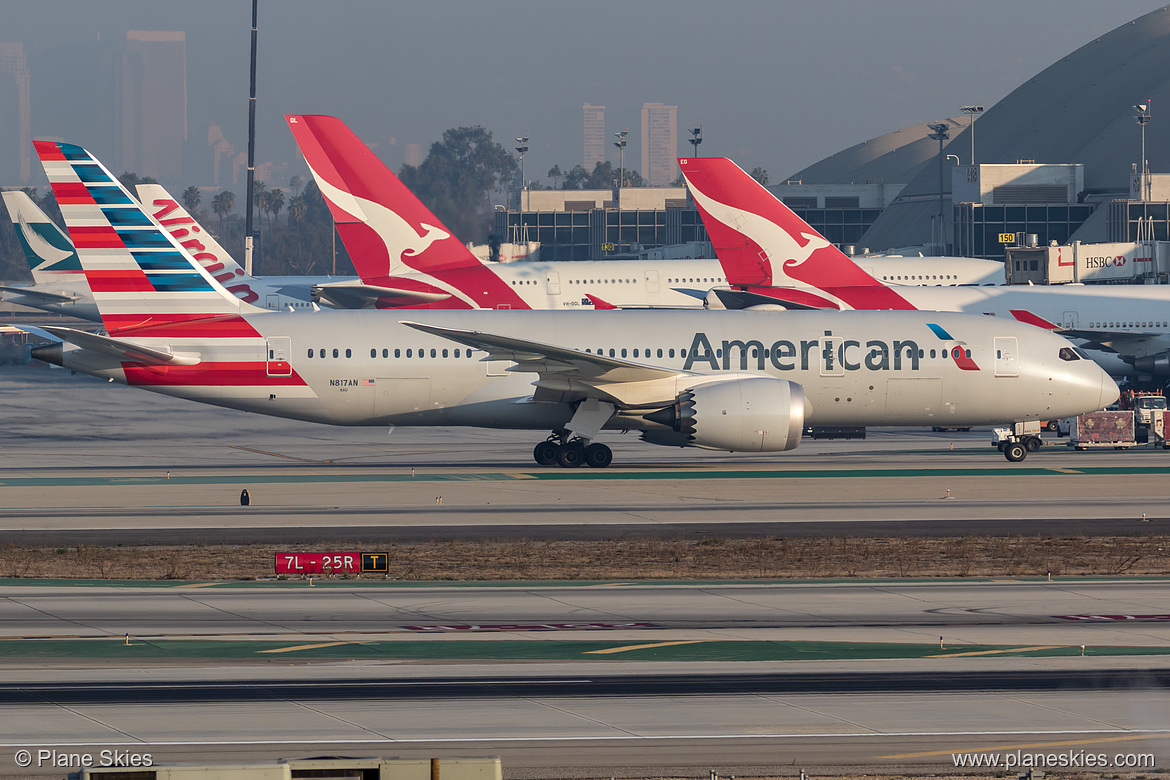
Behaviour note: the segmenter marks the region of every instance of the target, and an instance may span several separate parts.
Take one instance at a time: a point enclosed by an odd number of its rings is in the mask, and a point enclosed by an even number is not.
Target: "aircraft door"
[[[1064,311],[1062,318],[1062,322],[1065,328],[1079,328],[1078,312],[1074,311]]]
[[[559,277],[559,273],[554,271],[555,272],[549,272],[546,276],[546,290],[549,295],[561,295],[561,290]]]
[[[271,377],[286,377],[292,375],[292,368],[289,359],[291,351],[291,337],[271,337],[266,340],[267,356],[266,361],[267,375]]]
[[[1018,376],[1018,341],[1016,337],[995,337],[993,346],[995,351],[995,376],[1012,377]]]
[[[268,294],[266,297],[266,301],[265,308],[272,310],[278,310],[280,307],[279,296],[275,294]]]
[[[659,293],[659,279],[657,270],[646,270],[645,272],[646,293],[651,294],[655,294]]]

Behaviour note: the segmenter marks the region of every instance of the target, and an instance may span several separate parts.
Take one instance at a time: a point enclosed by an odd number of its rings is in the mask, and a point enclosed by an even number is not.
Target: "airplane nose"
[[[1105,372],[1101,369],[1101,387],[1100,402],[1098,408],[1102,409],[1118,401],[1120,393],[1116,382]]]

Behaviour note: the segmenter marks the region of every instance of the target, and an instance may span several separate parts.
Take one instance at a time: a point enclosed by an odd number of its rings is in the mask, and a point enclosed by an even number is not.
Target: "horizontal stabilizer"
[[[195,365],[200,362],[200,355],[196,353],[174,353],[160,349],[142,346],[125,341],[71,328],[55,326],[42,326],[43,331],[88,351],[132,362],[163,366],[186,366]]]
[[[779,288],[769,288],[770,296],[754,292],[721,288],[712,288],[709,293],[717,297],[725,308],[733,310],[746,309],[758,306],[780,306],[786,309],[805,310],[815,310],[827,308],[800,303],[786,299],[785,293],[795,294],[796,291]]]
[[[73,302],[79,300],[80,296],[46,292],[32,287],[0,286],[0,291],[6,292],[49,303],[62,303]]]
[[[313,289],[313,299],[323,300],[340,308],[356,309],[374,307],[379,300],[392,299],[404,299],[403,305],[413,305],[437,302],[449,299],[451,295],[447,293],[436,293],[397,287],[365,284],[358,282],[339,282],[315,285]]]

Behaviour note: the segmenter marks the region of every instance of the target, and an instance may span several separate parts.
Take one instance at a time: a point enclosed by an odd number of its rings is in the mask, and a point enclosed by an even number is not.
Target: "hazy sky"
[[[282,116],[287,113],[327,113],[341,117],[397,171],[408,143],[431,144],[447,128],[481,123],[511,149],[513,136],[530,132],[529,177],[540,177],[554,164],[567,168],[582,161],[582,103],[605,105],[607,131],[632,130],[626,159],[631,168],[640,164],[640,107],[645,101],[678,105],[679,154],[689,151],[684,128],[703,124],[702,154],[730,156],[746,169],[763,165],[775,181],[853,143],[908,125],[952,115],[962,103],[991,105],[1036,73],[1098,36],[1162,5],[1152,0],[815,0],[578,0],[420,0],[413,2],[378,0],[260,0],[257,159],[301,163]],[[238,151],[246,150],[250,2],[242,0],[0,0],[0,40],[23,41],[33,67],[33,135],[59,137],[88,146],[115,167],[121,154],[110,139],[87,139],[87,115],[70,98],[69,86],[86,62],[46,55],[68,45],[122,40],[127,29],[182,30],[187,34],[189,144],[201,156],[209,122],[217,122]],[[190,183],[206,184],[209,177],[185,173]]]

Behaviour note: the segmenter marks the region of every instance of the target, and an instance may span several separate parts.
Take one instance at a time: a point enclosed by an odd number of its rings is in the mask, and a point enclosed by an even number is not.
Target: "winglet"
[[[1010,313],[1014,318],[1023,323],[1050,330],[1061,330],[1062,326],[1053,323],[1027,310],[1015,309],[1010,309]]]
[[[593,303],[595,310],[616,310],[618,307],[592,294],[585,294],[585,297]]]

